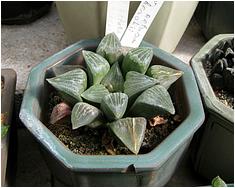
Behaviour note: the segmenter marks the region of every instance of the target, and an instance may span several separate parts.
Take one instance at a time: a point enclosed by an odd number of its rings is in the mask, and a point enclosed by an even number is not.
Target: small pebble
[[[177,114],[173,117],[173,120],[176,122],[181,122],[182,120],[181,116]]]

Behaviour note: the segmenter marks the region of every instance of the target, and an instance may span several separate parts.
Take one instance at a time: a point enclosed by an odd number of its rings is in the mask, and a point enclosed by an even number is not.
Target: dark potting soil
[[[218,99],[223,103],[233,109],[234,109],[234,95],[225,90],[218,90],[213,92],[215,93],[215,94]]]
[[[75,130],[72,130],[71,121],[66,123],[52,124],[47,124],[48,129],[67,147],[75,154],[88,155],[107,155],[134,154],[129,151],[127,147],[126,147],[119,141],[115,137],[109,130],[106,126],[101,127],[94,129],[85,126]],[[144,154],[149,152],[153,149],[165,139],[182,121],[178,115],[173,116],[164,117],[165,123],[160,125],[152,126],[148,122],[145,134],[144,140],[140,149],[139,154]],[[50,99],[49,106],[49,110],[48,119],[51,113],[54,106],[60,102],[61,102],[61,98],[54,94],[51,94]]]
[[[233,40],[229,40],[231,41],[226,41],[222,43],[212,52],[210,56],[207,60],[203,62],[203,67],[214,91],[216,97],[224,104],[233,109],[234,109],[234,44]]]

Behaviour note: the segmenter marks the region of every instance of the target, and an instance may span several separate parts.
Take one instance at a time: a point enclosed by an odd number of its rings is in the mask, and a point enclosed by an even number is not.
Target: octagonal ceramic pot
[[[204,120],[204,113],[199,92],[196,83],[193,73],[190,67],[171,55],[145,42],[140,45],[153,48],[154,56],[151,64],[162,64],[177,69],[181,70],[185,73],[176,83],[171,86],[170,91],[173,100],[176,105],[177,110],[183,119],[182,123],[163,141],[157,147],[147,154],[131,155],[117,155],[113,156],[101,155],[81,155],[75,154],[71,151],[44,125],[46,121],[45,116],[47,112],[48,96],[51,88],[45,79],[54,75],[54,70],[61,65],[79,65],[83,66],[84,62],[81,52],[83,49],[90,50],[95,50],[99,43],[99,40],[84,40],[70,46],[47,59],[37,66],[33,68],[29,76],[27,86],[25,91],[20,113],[20,118],[25,125],[36,138],[40,144],[45,159],[53,175],[60,181],[66,185],[81,186],[162,186],[166,184],[174,172],[180,159],[190,143],[192,137],[196,130],[200,127]]]
[[[205,107],[206,115],[206,119],[201,129],[195,137],[193,143],[194,151],[192,154],[193,163],[196,171],[200,174],[206,178],[210,180],[219,175],[227,183],[234,183],[234,110],[221,102],[215,95],[213,89],[211,85],[204,69],[203,65],[214,52],[214,50],[218,47],[224,42],[230,40],[234,38],[234,34],[221,34],[214,37],[205,44],[195,56],[191,59],[191,63],[199,88],[203,101]]]

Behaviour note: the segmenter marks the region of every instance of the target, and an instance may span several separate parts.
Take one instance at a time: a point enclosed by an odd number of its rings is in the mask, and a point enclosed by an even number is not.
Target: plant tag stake
[[[121,40],[121,42],[122,46],[126,46],[135,48],[139,46],[147,31],[158,12],[161,7],[163,3],[163,1],[142,1],[139,6],[133,17],[124,34]]]
[[[129,1],[108,1],[107,13],[106,22],[106,30],[105,35],[106,35],[113,32],[116,34],[119,39],[121,39],[122,36],[126,29],[127,25],[129,8]]]

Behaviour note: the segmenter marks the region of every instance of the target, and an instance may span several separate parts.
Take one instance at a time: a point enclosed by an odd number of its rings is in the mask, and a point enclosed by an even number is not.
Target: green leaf
[[[72,127],[74,129],[76,129],[83,126],[88,125],[92,123],[101,117],[102,113],[99,109],[87,103],[82,102],[78,102],[73,108],[71,117]]]
[[[109,91],[105,88],[106,87],[100,84],[96,84],[98,85],[94,85],[89,88],[84,92],[81,95],[83,98],[91,102],[100,103],[101,103],[102,98],[108,94],[109,94]]]
[[[146,128],[146,124],[147,122],[145,118],[139,117],[135,117],[137,118],[124,118],[116,121],[109,124],[108,125],[114,133],[122,142],[127,148],[135,154],[138,154],[140,148],[144,138]]]
[[[183,75],[183,72],[175,69],[170,68],[165,66],[159,65],[152,65],[148,70],[146,74],[158,80],[160,84],[161,85],[168,89],[172,83],[173,83]]]
[[[128,96],[124,93],[111,93],[107,95],[103,98],[103,99],[101,103],[101,109],[109,120],[116,120],[122,118],[126,110],[128,101]]]
[[[113,64],[110,70],[107,74],[103,79],[101,82],[101,84],[103,84],[109,91],[110,92],[121,92],[123,91],[123,87],[124,81],[121,70],[120,71],[119,63],[117,62],[114,64]]]
[[[149,119],[156,116],[157,115],[163,115],[167,113],[173,114],[175,113],[175,109],[171,100],[171,98],[168,92],[163,86],[159,85],[156,85],[152,87],[143,92],[136,100],[132,106],[130,110],[130,114],[136,116],[141,116],[146,118]]]
[[[93,52],[89,51],[82,50],[84,51],[82,51],[87,67],[88,75],[90,84],[92,85],[99,84],[104,77],[108,72],[110,70],[110,66],[107,60],[105,59],[101,56]]]
[[[226,183],[218,176],[217,175],[214,179],[213,177],[212,183],[212,187],[227,187]]]
[[[127,94],[129,98],[134,97],[135,98],[143,91],[157,84],[159,82],[155,79],[150,77],[134,71],[129,71],[126,75],[126,81],[124,83],[124,93],[126,93]]]
[[[10,126],[6,125],[1,125],[1,138],[4,138],[7,134]]]
[[[128,52],[126,56],[125,55],[122,65],[122,70],[124,75],[126,75],[127,72],[131,71],[135,71],[140,73],[145,74],[151,62],[153,55],[153,50],[150,48],[144,47],[141,47],[133,49],[129,51]]]
[[[63,93],[70,96],[71,97],[77,101],[82,101],[80,94],[87,88],[87,77],[85,71],[79,68],[74,70],[73,70],[60,75],[49,79],[46,79],[54,88]]]
[[[99,44],[98,49],[97,47],[96,53],[102,56],[107,59],[110,64],[112,64],[119,60],[122,56],[122,53],[120,49],[121,45],[121,44],[118,38],[115,33],[109,33],[103,38]]]
[[[78,68],[83,69],[85,72],[87,70],[84,70],[85,69],[84,66],[80,65],[59,65],[61,66],[56,66],[52,67],[52,70],[56,77],[57,76],[63,74],[69,71],[71,71]]]

